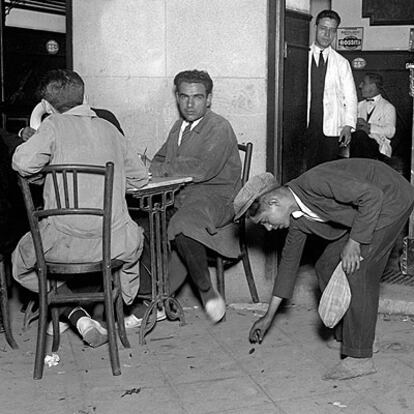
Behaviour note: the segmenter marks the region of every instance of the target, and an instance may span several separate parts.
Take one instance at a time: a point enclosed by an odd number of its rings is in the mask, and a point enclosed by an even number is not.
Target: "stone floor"
[[[45,367],[43,380],[32,381],[36,328],[35,322],[26,333],[21,330],[22,316],[17,307],[13,308],[14,332],[20,348],[13,352],[0,335],[0,413],[84,414],[141,413],[182,414],[225,413],[244,414],[254,413],[307,414],[340,413],[363,414],[377,413],[393,414],[414,412],[414,319],[408,316],[380,315],[378,325],[381,348],[375,359],[379,373],[364,378],[333,382],[321,381],[321,375],[339,359],[338,352],[327,348],[325,342],[328,332],[322,330],[315,307],[288,305],[279,315],[262,345],[253,345],[248,342],[247,335],[253,321],[262,313],[263,306],[251,311],[241,305],[229,308],[226,321],[214,326],[207,321],[202,310],[192,303],[185,303],[186,325],[180,327],[178,322],[161,321],[148,336],[146,346],[138,346],[138,329],[130,332],[131,349],[120,349],[122,376],[113,377],[110,370],[107,347],[92,349],[83,345],[79,337],[70,331],[62,335],[62,344],[59,352],[60,362],[56,367]]]

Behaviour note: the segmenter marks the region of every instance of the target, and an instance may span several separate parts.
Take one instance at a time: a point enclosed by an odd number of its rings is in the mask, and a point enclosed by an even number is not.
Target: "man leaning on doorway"
[[[355,129],[357,117],[357,97],[355,85],[349,62],[332,48],[332,44],[335,39],[337,29],[341,21],[340,17],[334,10],[323,10],[316,16],[316,30],[315,41],[310,47],[308,63],[307,129],[305,135],[305,153],[304,162],[306,170],[321,163],[338,158],[339,148],[349,146],[351,139],[351,132]]]

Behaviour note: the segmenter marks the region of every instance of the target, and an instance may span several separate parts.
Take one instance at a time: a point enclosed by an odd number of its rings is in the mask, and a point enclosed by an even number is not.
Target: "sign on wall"
[[[339,50],[353,51],[358,50],[362,50],[363,32],[363,27],[350,27],[348,28],[338,28],[337,33],[337,42],[336,49]]]

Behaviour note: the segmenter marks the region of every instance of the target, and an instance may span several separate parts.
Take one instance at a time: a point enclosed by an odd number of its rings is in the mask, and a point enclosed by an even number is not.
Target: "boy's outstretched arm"
[[[253,325],[250,331],[249,335],[249,339],[251,343],[262,343],[263,339],[271,325],[275,315],[282,300],[282,298],[276,296],[272,296],[268,309],[265,315],[256,321]]]

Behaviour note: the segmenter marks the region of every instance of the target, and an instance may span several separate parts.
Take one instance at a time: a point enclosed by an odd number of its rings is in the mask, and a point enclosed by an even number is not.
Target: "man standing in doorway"
[[[341,20],[338,14],[331,10],[322,10],[316,18],[316,31],[315,42],[311,45],[309,53],[307,122],[308,126],[306,133],[305,156],[305,165],[307,170],[318,164],[338,158],[340,147],[346,148],[350,143],[352,130],[355,129],[357,116],[357,98],[355,85],[349,62],[331,47],[336,36],[336,32]]]

